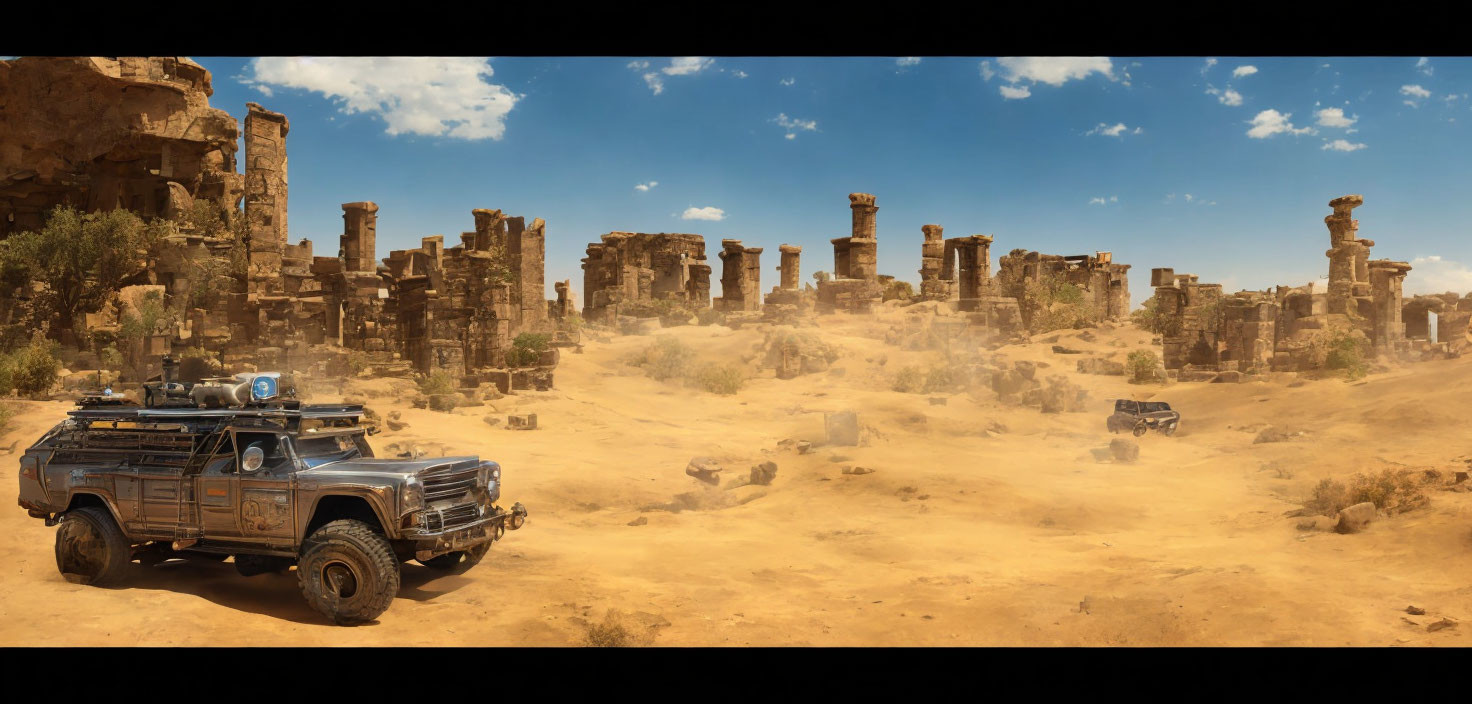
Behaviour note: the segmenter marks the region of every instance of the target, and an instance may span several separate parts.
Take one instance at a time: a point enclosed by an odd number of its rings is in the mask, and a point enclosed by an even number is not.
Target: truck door
[[[238,538],[241,534],[236,509],[238,502],[238,477],[234,447],[233,436],[229,431],[221,433],[196,479],[200,511],[200,526],[206,540]]]
[[[290,493],[290,480],[296,466],[284,436],[271,432],[238,432],[235,437],[235,448],[239,463],[239,518],[241,535],[252,540],[289,546],[294,543],[296,527]],[[254,460],[247,462],[247,453],[254,454],[258,449],[261,459],[258,467],[251,469]]]

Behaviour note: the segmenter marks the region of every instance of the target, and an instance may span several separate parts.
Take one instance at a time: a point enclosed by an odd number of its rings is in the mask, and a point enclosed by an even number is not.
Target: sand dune
[[[408,563],[400,596],[376,624],[355,628],[328,626],[304,604],[292,574],[239,578],[231,565],[176,562],[144,570],[128,588],[105,590],[69,584],[55,571],[52,530],[15,508],[0,514],[0,540],[9,559],[0,572],[0,645],[562,645],[582,643],[610,611],[646,644],[667,645],[1461,645],[1470,625],[1427,631],[1435,620],[1472,618],[1472,493],[1431,489],[1429,506],[1382,519],[1357,535],[1302,530],[1289,517],[1320,479],[1399,466],[1465,470],[1472,403],[1472,358],[1413,364],[1354,383],[1276,378],[1240,384],[1130,385],[1121,377],[1075,374],[1077,355],[1055,354],[1053,344],[1117,358],[1149,344],[1149,334],[1130,328],[1071,331],[996,350],[1007,359],[1047,363],[1039,375],[1062,373],[1091,393],[1087,412],[1054,414],[1000,404],[990,391],[910,395],[889,390],[899,366],[935,364],[938,352],[904,350],[883,340],[911,311],[887,307],[872,317],[825,316],[816,332],[843,351],[831,371],[779,381],[768,368],[733,397],[650,380],[621,360],[653,339],[618,335],[563,356],[554,392],[527,392],[446,414],[413,408],[389,381],[351,382],[345,389],[381,413],[398,409],[409,427],[376,435],[373,444],[480,454],[503,463],[506,499],[525,502],[531,519],[466,576],[447,577]],[[1178,436],[1145,435],[1135,464],[1097,462],[1092,451],[1110,444],[1104,421],[1114,398],[1154,396],[1183,412]],[[689,327],[669,330],[707,360],[746,363],[763,341],[760,329]],[[18,453],[70,408],[63,402],[28,402],[0,443],[0,481],[15,487]],[[857,410],[866,441],[857,447],[824,447],[823,412]],[[683,474],[693,456],[715,457],[726,469],[721,487],[709,487]],[[482,417],[536,412],[541,429],[520,433],[486,425]],[[771,486],[730,486],[752,466],[771,459],[780,469]],[[1267,425],[1299,434],[1284,442],[1253,443]],[[853,464],[875,468],[871,475],[842,474]],[[811,441],[807,455],[779,441]]]

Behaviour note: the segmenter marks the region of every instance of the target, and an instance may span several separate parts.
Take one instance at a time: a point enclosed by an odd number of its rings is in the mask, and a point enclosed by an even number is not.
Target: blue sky
[[[1327,273],[1327,201],[1342,194],[1363,193],[1360,236],[1377,241],[1372,257],[1413,261],[1407,291],[1472,290],[1472,143],[1465,131],[1472,120],[1472,60],[1456,58],[1014,58],[569,58],[335,59],[194,57],[215,76],[211,104],[242,118],[249,100],[289,116],[290,237],[312,239],[321,255],[336,253],[342,203],[371,199],[379,204],[378,257],[439,233],[452,243],[473,226],[470,209],[485,207],[547,221],[547,282],[571,278],[579,294],[585,246],[610,230],[704,234],[712,263],[722,237],[765,248],[763,286],[776,285],[777,244],[803,245],[803,278],[833,265],[829,239],[849,234],[848,192],[877,194],[880,272],[917,282],[922,224],[941,223],[948,235],[993,234],[993,260],[1016,247],[1066,255],[1107,249],[1131,269],[1135,304],[1150,296],[1149,268],[1165,265],[1235,289],[1306,283]]]

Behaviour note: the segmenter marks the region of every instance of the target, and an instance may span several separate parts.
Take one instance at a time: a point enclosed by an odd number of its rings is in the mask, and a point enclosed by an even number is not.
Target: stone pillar
[[[781,290],[800,290],[800,256],[802,248],[798,246],[782,244],[779,248],[781,259],[779,270],[781,274],[780,285]]]
[[[764,248],[748,248],[744,250],[746,268],[746,274],[743,286],[743,293],[744,309],[749,310],[759,310],[761,306],[761,286],[760,282],[761,272],[759,261]]]
[[[849,197],[852,214],[852,225],[851,236],[855,238],[877,239],[876,220],[877,206],[875,205],[876,199],[875,195],[860,193],[850,193]]]
[[[1354,286],[1356,279],[1356,260],[1364,246],[1358,243],[1355,236],[1359,223],[1352,218],[1351,211],[1363,203],[1361,195],[1346,195],[1332,200],[1328,203],[1334,212],[1324,218],[1331,235],[1331,248],[1325,253],[1330,260],[1328,291],[1328,313],[1348,314],[1351,310],[1350,299],[1354,294]]]
[[[939,279],[942,266],[945,245],[943,235],[943,229],[942,225],[928,224],[921,227],[924,239],[922,246],[922,259],[920,272],[922,282],[932,280]]]
[[[852,233],[848,245],[848,274],[850,278],[861,279],[873,282],[877,281],[877,245],[876,214],[878,209],[873,195],[853,192],[849,197],[852,214]]]
[[[759,289],[754,286],[759,283],[759,269],[752,271],[752,265],[762,250],[758,248],[746,249],[739,240],[724,239],[722,243],[722,250],[719,255],[723,262],[721,309],[728,312],[755,310],[759,308]]]
[[[344,232],[341,239],[341,247],[346,266],[346,271],[355,272],[376,272],[376,213],[379,207],[373,202],[342,203],[344,226]]]
[[[247,103],[248,112],[245,121],[245,214],[248,228],[251,289],[258,291],[279,291],[280,256],[287,242],[287,163],[285,142],[290,125],[284,115],[266,110],[256,103]]]
[[[554,288],[556,295],[556,299],[552,309],[552,316],[558,320],[565,318],[571,311],[571,302],[569,296],[570,280],[563,281],[554,283]]]
[[[475,233],[473,249],[480,251],[487,251],[496,246],[506,246],[506,230],[505,217],[500,209],[473,209],[472,213],[475,223]]]
[[[523,312],[522,321],[524,325],[532,325],[545,321],[546,315],[544,271],[545,265],[545,221],[536,217],[529,228],[520,229],[522,218],[514,218],[515,229],[520,230],[512,241],[513,261],[517,278],[518,298]]]
[[[1376,260],[1367,263],[1373,300],[1372,343],[1377,350],[1389,352],[1395,350],[1405,338],[1405,327],[1402,316],[1403,300],[1402,287],[1404,278],[1411,268],[1408,263],[1388,260]]]
[[[843,237],[829,240],[834,247],[834,264],[833,279],[839,279],[850,278],[850,245],[851,237]]]

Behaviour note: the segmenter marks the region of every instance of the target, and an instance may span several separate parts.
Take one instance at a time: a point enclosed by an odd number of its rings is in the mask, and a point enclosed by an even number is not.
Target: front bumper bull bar
[[[509,510],[494,506],[492,513],[472,523],[435,533],[409,534],[408,538],[416,543],[415,558],[422,561],[447,553],[467,549],[483,543],[493,542],[502,538],[507,530],[517,530],[525,524],[528,512],[520,502],[516,502]]]

